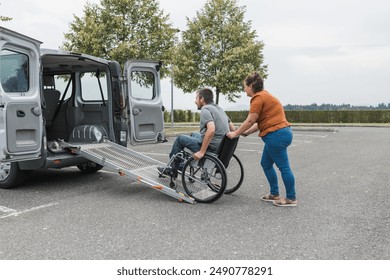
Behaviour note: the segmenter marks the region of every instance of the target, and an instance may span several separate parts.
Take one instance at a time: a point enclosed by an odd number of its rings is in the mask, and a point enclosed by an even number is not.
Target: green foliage
[[[163,112],[164,122],[171,122],[170,113],[169,111],[165,111]]]
[[[315,103],[314,103],[310,105],[294,105],[288,104],[284,106],[284,109],[288,111],[294,110],[295,111],[321,111],[340,110],[344,110],[348,111],[355,110],[383,110],[390,109],[390,103],[387,104],[383,103],[378,104],[378,106],[356,106],[348,104],[337,105],[335,104],[323,104],[319,105]]]
[[[390,123],[390,110],[348,110],[337,111],[331,110],[333,111],[285,111],[287,120],[291,123],[327,123],[331,124],[344,123]],[[226,111],[227,114],[231,120],[235,123],[241,123],[245,120],[248,115],[248,111]]]
[[[131,59],[147,59],[169,61],[171,58],[177,30],[172,27],[168,22],[169,16],[164,14],[159,8],[158,0],[101,0],[100,5],[87,2],[84,8],[84,14],[81,18],[74,15],[74,20],[70,25],[70,31],[65,34],[65,41],[61,49],[84,53],[120,62],[123,66],[126,60]],[[166,74],[167,70],[163,68],[162,77]]]
[[[348,111],[344,110],[342,111],[286,111],[286,117],[290,123],[327,123],[331,124],[344,123],[390,123],[390,110],[352,110]],[[189,113],[190,111],[174,110],[174,122],[189,122],[198,123],[200,120],[200,116],[199,112],[192,112],[192,120],[189,119]],[[226,111],[226,113],[232,122],[237,123],[242,123],[248,117],[248,111]],[[164,112],[164,118],[165,122],[170,122],[170,112]],[[184,112],[187,112],[187,117],[183,117]]]
[[[200,121],[200,116],[198,112],[193,112],[190,110],[174,110],[174,122],[184,122],[191,123],[195,122],[195,123]],[[167,122],[171,122],[171,115],[169,111],[164,111],[164,121]]]
[[[0,22],[11,21],[12,19],[12,18],[5,16],[1,16],[0,14]],[[1,6],[1,2],[0,4]]]
[[[289,122],[296,123],[390,123],[390,110],[360,110],[348,111],[342,110],[344,111],[286,111],[286,116]]]
[[[239,123],[244,122],[248,115],[248,111],[226,111],[226,113],[231,121],[234,123]]]
[[[3,22],[7,21],[11,21],[12,19],[12,18],[4,16],[0,16],[0,21],[4,21]]]
[[[186,113],[186,121],[188,122],[192,122],[193,120],[193,114],[191,110],[187,110]]]
[[[207,86],[215,88],[216,96],[216,103],[218,103],[220,93],[226,96],[229,101],[233,102],[241,95],[237,93],[242,91],[242,82],[245,77],[253,71],[258,71],[266,78],[267,65],[263,65],[264,58],[262,52],[264,45],[261,41],[256,41],[256,31],[251,31],[251,22],[244,22],[245,8],[237,6],[237,0],[209,0],[193,20],[187,19],[187,25],[188,29],[182,33],[182,41],[178,44],[173,61],[173,71],[175,84],[185,92],[192,92],[196,90],[200,87]]]

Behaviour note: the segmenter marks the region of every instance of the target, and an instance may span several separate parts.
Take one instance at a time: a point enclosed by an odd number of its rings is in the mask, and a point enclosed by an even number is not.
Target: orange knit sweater
[[[250,109],[249,113],[257,113],[259,117],[258,116],[257,122],[260,132],[258,136],[260,137],[264,136],[269,133],[277,130],[283,128],[290,126],[290,123],[287,121],[283,107],[279,100],[267,91],[263,90],[254,94],[251,99],[250,104]]]

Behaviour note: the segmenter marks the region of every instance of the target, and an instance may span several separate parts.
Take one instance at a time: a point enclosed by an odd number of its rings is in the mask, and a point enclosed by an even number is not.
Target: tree
[[[182,41],[178,44],[173,61],[173,72],[175,85],[185,92],[192,92],[202,86],[210,86],[215,88],[216,96],[216,103],[218,104],[220,94],[225,95],[229,101],[235,102],[235,99],[241,97],[237,93],[242,91],[242,83],[244,78],[250,73],[254,71],[258,71],[266,78],[267,66],[263,65],[263,54],[262,52],[264,45],[261,41],[256,41],[256,31],[251,31],[251,21],[244,22],[245,7],[239,7],[236,0],[209,0],[193,20],[187,19],[187,30],[182,32]]]
[[[118,61],[123,65],[126,60],[131,59],[148,59],[170,61],[175,40],[176,30],[168,22],[169,16],[164,14],[159,8],[159,3],[155,0],[101,0],[100,5],[87,3],[84,9],[84,13],[83,17],[78,17],[74,15],[74,20],[70,25],[70,31],[65,34],[65,41],[62,48],[66,50],[85,53],[96,56]]]
[[[11,21],[12,19],[12,18],[5,16],[1,16],[0,14],[0,21],[4,21],[3,22],[7,21]],[[1,2],[0,4],[1,6]]]

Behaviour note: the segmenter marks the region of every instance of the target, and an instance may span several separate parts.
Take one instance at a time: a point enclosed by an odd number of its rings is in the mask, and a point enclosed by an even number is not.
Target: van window
[[[70,98],[72,94],[72,78],[70,74],[62,74],[60,75],[44,75],[43,78],[43,89],[46,90],[58,90],[60,93],[60,100],[66,100]],[[66,94],[65,98],[63,95]]]
[[[105,72],[101,72],[97,71],[98,72],[86,72],[82,74],[81,79],[81,94],[82,100],[87,101],[102,101],[102,95],[105,101],[108,99],[107,88],[108,88],[107,81],[107,76]]]
[[[133,98],[137,98],[141,99],[152,100],[156,97],[155,88],[155,77],[153,73],[148,71],[132,71],[131,76],[131,94]]]
[[[2,49],[0,55],[0,70],[1,78],[0,76],[1,85],[5,92],[27,92],[29,89],[29,60],[27,55],[6,49]]]
[[[56,90],[60,91],[61,95],[60,99],[65,100],[69,99],[71,97],[72,93],[72,84],[71,75],[69,74],[65,75],[54,75],[55,87]],[[64,98],[63,95],[66,94],[66,95]],[[66,92],[64,91],[67,90]]]

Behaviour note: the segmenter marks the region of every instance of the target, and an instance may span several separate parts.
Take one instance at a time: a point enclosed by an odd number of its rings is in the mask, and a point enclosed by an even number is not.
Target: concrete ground
[[[280,208],[260,200],[261,195],[269,193],[268,185],[259,164],[263,143],[257,136],[241,138],[236,153],[245,166],[245,179],[243,185],[235,194],[225,196],[211,204],[195,204],[181,203],[159,192],[105,170],[87,176],[83,175],[75,168],[70,168],[31,173],[30,179],[24,186],[10,190],[0,190],[0,259],[162,259],[198,259],[319,260],[370,260],[390,260],[390,194],[389,190],[390,180],[389,158],[390,154],[390,129],[374,127],[340,127],[336,129],[302,129],[295,127],[294,140],[289,150],[290,161],[296,178],[298,206],[294,208]],[[169,143],[140,146],[133,148],[165,163],[175,137],[169,137]],[[284,195],[284,188],[281,182],[281,190]]]

